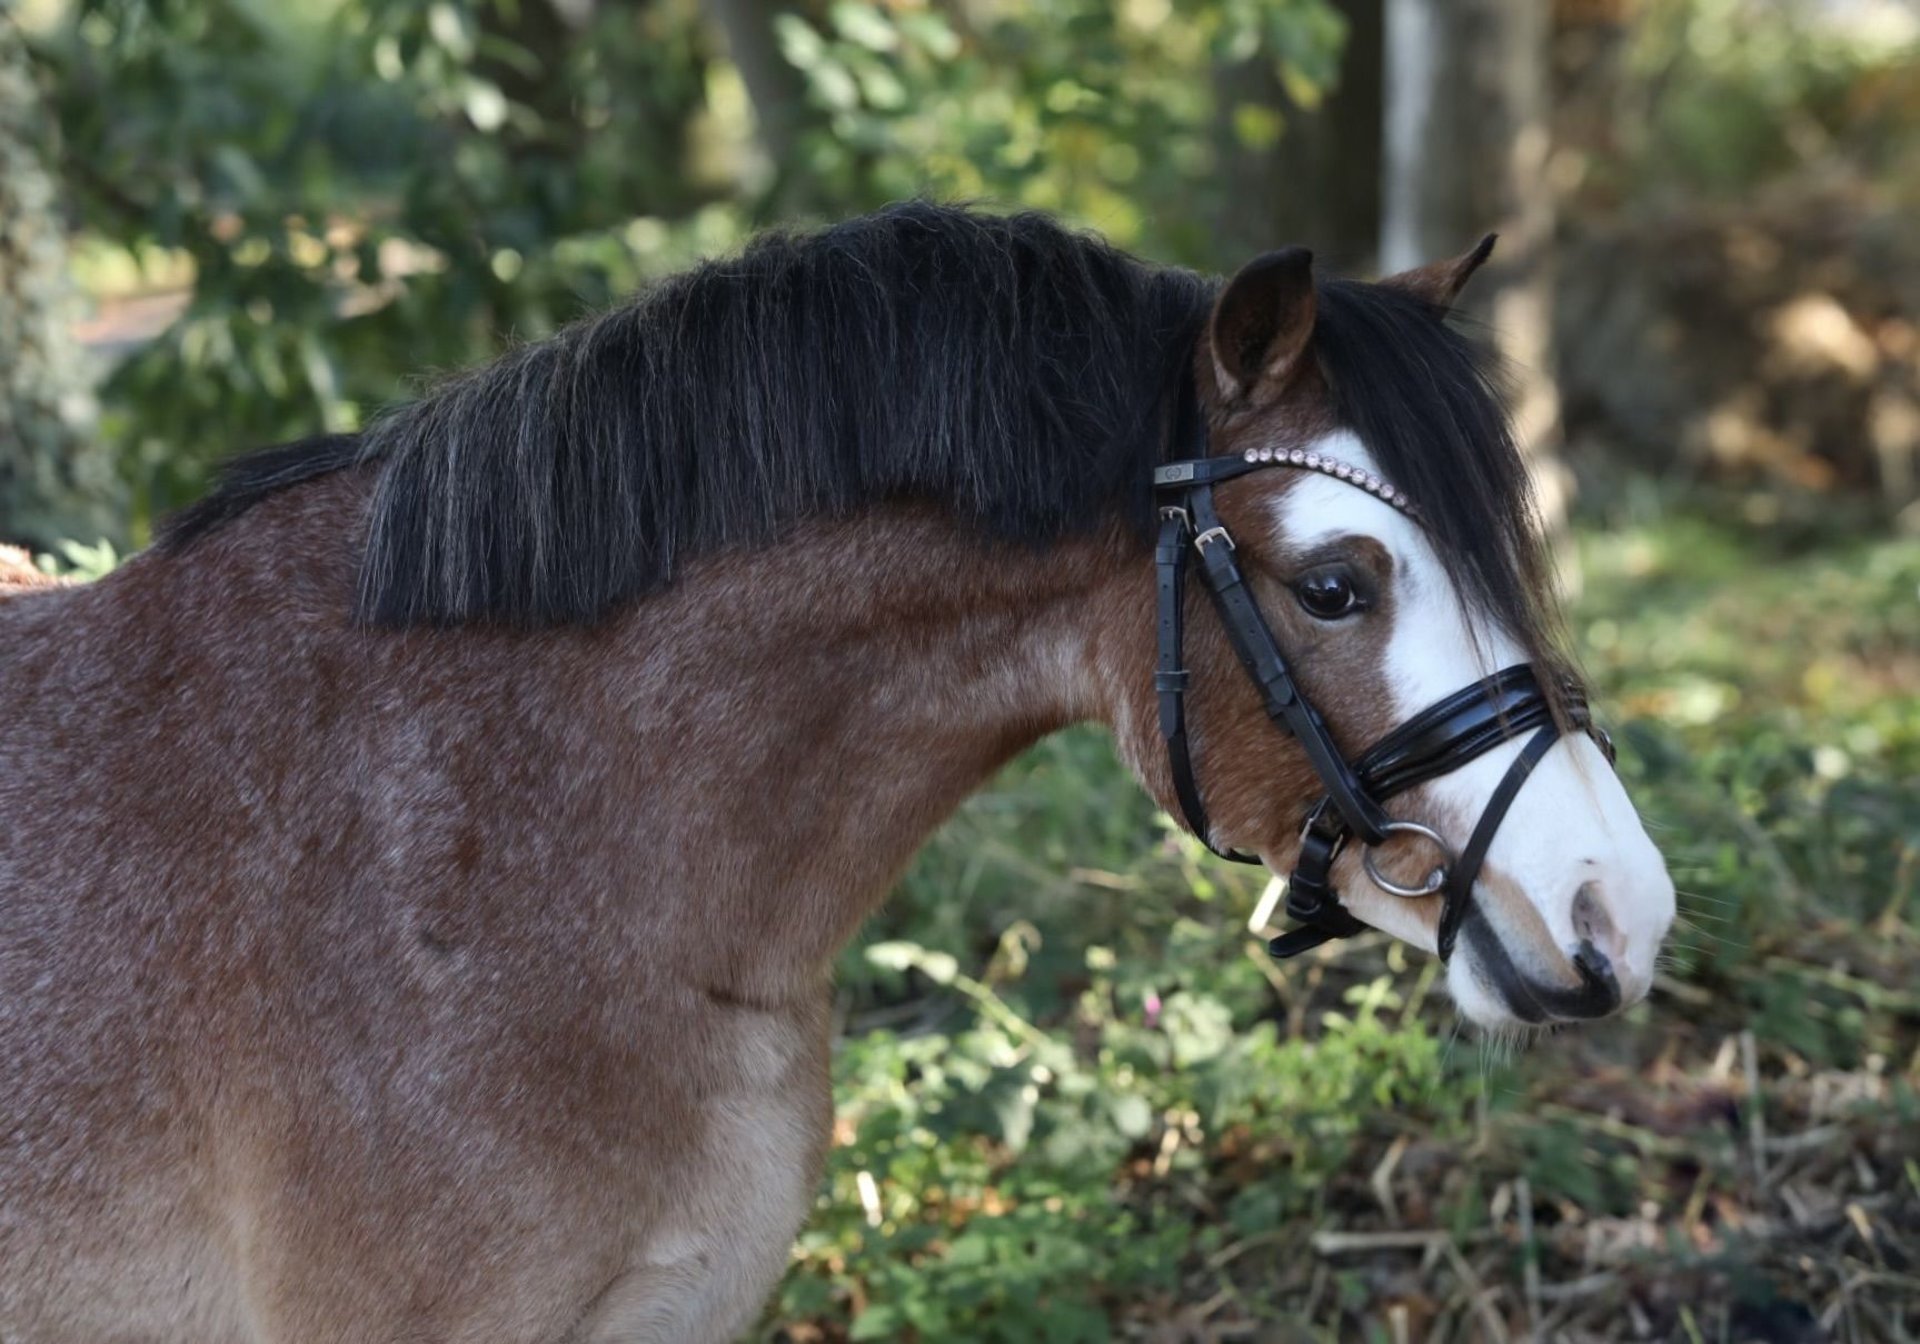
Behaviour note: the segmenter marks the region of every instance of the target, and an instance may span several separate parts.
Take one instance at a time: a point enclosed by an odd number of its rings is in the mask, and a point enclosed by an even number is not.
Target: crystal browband
[[[1364,469],[1303,449],[1284,450],[1273,448],[1247,449],[1242,456],[1247,463],[1289,465],[1329,476],[1359,488],[1411,517],[1418,517],[1417,512],[1408,497],[1385,480]]]

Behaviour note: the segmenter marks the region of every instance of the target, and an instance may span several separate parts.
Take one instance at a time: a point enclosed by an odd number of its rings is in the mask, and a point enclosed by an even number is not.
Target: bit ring
[[[1373,844],[1366,846],[1363,855],[1363,868],[1370,881],[1381,890],[1397,897],[1412,898],[1436,894],[1445,887],[1455,856],[1443,837],[1430,827],[1416,822],[1396,820],[1387,823],[1383,829],[1386,835],[1411,834],[1428,841],[1444,856],[1444,861],[1430,873],[1424,884],[1418,887],[1403,886],[1385,877],[1375,865]]]

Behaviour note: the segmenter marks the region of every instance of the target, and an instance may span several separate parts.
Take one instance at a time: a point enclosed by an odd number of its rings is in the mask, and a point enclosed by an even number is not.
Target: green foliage
[[[1223,124],[1245,123],[1249,138],[1278,133],[1254,108],[1220,108],[1212,84],[1219,69],[1251,60],[1270,59],[1308,103],[1333,80],[1344,29],[1339,15],[1318,0],[1183,0],[1028,0],[951,9],[879,6],[854,0],[835,0],[820,23],[789,13],[779,23],[786,58],[806,75],[810,97],[825,116],[805,144],[804,171],[830,199],[872,202],[918,194],[1006,201],[1089,220],[1121,244],[1149,243],[1157,255],[1207,259],[1206,224],[1231,186],[1211,173]],[[1156,214],[1162,202],[1181,201],[1179,212]]]
[[[47,164],[48,136],[28,51],[16,27],[0,16],[0,370],[4,370],[6,394],[0,397],[0,515],[16,541],[40,541],[71,534],[99,536],[117,532],[122,503],[111,457],[92,437],[92,404],[87,373],[69,329],[75,297],[66,271],[65,246],[57,210],[57,186]]]
[[[91,581],[104,576],[118,565],[120,556],[110,541],[103,539],[95,543],[88,544],[72,540],[64,540],[56,544],[55,553],[34,556],[35,566],[44,574],[83,581]]]
[[[1635,89],[1626,109],[1645,123],[1627,128],[1646,177],[1659,189],[1730,194],[1803,167],[1842,159],[1853,172],[1896,178],[1920,145],[1920,87],[1914,59],[1920,54],[1920,24],[1897,6],[1856,6],[1850,14],[1812,0],[1654,0],[1633,36],[1630,75]]]
[[[601,1],[578,26],[548,0],[76,0],[40,45],[65,136],[64,175],[94,252],[189,279],[191,299],[181,319],[119,364],[103,388],[107,430],[135,494],[134,535],[203,489],[212,462],[243,448],[356,425],[409,392],[409,380],[482,360],[507,340],[533,338],[701,255],[729,249],[771,213],[837,216],[917,192],[1054,208],[1169,258],[1211,262],[1206,227],[1216,137],[1248,111],[1217,107],[1210,72],[1219,61],[1273,60],[1302,100],[1331,80],[1342,30],[1326,0],[1050,0],[952,10],[839,2],[818,11],[764,7],[809,96],[795,156],[769,185],[756,169],[745,88],[693,0]],[[1181,200],[1164,220],[1140,202]]]
[[[56,76],[68,181],[90,234],[137,259],[185,260],[194,289],[185,315],[117,368],[102,391],[143,523],[199,493],[211,462],[241,448],[352,426],[407,391],[406,380],[486,358],[505,337],[530,338],[631,288],[643,272],[678,259],[660,230],[645,227],[650,211],[678,216],[698,236],[709,196],[685,162],[686,129],[703,97],[696,16],[686,5],[606,10],[583,32],[564,28],[544,4],[329,0],[278,11],[239,0],[78,0],[65,27],[41,47]]]
[[[1582,609],[1589,660],[1603,688],[1635,715],[1624,737],[1629,784],[1664,845],[1692,925],[1675,952],[1675,970],[1749,1004],[1756,1029],[1813,1057],[1852,1066],[1881,1045],[1865,1027],[1871,1017],[1900,1007],[1845,972],[1830,974],[1798,959],[1830,938],[1845,946],[1863,929],[1898,938],[1912,925],[1920,876],[1920,707],[1914,694],[1913,650],[1920,648],[1920,544],[1856,538],[1806,556],[1758,564],[1754,545],[1765,533],[1655,516],[1588,550],[1595,590]]]
[[[953,956],[898,942],[869,947],[868,958],[891,969],[910,968],[961,997],[968,1010],[962,1023],[909,1036],[884,1030],[850,1038],[840,1060],[839,1116],[854,1138],[835,1150],[822,1209],[800,1243],[802,1270],[790,1281],[784,1309],[849,1324],[851,1338],[892,1338],[909,1326],[923,1337],[1020,1341],[1109,1338],[1111,1310],[1137,1295],[1176,1291],[1184,1259],[1314,1209],[1316,1189],[1347,1155],[1366,1115],[1376,1109],[1421,1115],[1442,1080],[1436,1040],[1388,1025],[1405,1005],[1384,976],[1355,990],[1345,1011],[1327,1014],[1319,1040],[1284,1039],[1276,1022],[1261,1020],[1240,932],[1176,919],[1159,973],[1166,995],[1137,989],[1144,967],[1122,965],[1107,947],[1082,948],[1081,990],[1063,1017],[1046,1031],[1020,1014],[1030,989],[1032,926],[1014,925],[990,964],[999,988],[958,973]],[[1164,1180],[1218,1163],[1222,1144],[1265,1146],[1263,1179],[1234,1199],[1217,1225],[1199,1225]]]

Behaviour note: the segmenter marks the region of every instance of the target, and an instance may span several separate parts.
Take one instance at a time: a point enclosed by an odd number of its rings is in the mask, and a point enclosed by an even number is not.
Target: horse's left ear
[[[1407,291],[1442,310],[1450,309],[1469,280],[1493,252],[1498,235],[1489,232],[1468,252],[1455,258],[1404,271],[1379,281],[1382,285]]]
[[[1207,331],[1220,401],[1231,404],[1244,399],[1257,404],[1275,393],[1300,366],[1315,324],[1316,308],[1311,252],[1296,246],[1265,253],[1235,273],[1216,301]]]

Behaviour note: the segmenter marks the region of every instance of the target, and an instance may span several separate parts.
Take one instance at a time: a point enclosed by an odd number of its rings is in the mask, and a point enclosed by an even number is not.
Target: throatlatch
[[[1282,960],[1368,928],[1345,908],[1331,880],[1331,867],[1355,836],[1365,846],[1364,869],[1375,886],[1402,898],[1444,894],[1437,947],[1443,960],[1450,957],[1477,878],[1496,831],[1532,771],[1562,733],[1532,664],[1516,665],[1451,695],[1400,725],[1349,765],[1315,707],[1302,695],[1236,560],[1236,544],[1214,508],[1213,486],[1271,466],[1315,471],[1363,490],[1418,521],[1418,513],[1403,494],[1365,470],[1308,452],[1261,449],[1236,457],[1198,457],[1161,466],[1152,477],[1161,520],[1156,548],[1158,652],[1155,686],[1176,798],[1187,826],[1213,853],[1235,862],[1258,863],[1258,858],[1214,847],[1188,741],[1185,701],[1191,678],[1184,664],[1184,594],[1187,557],[1197,555],[1204,584],[1241,664],[1256,685],[1270,720],[1299,741],[1325,791],[1307,817],[1298,858],[1288,881],[1286,913],[1302,926],[1272,939],[1268,951]],[[1529,732],[1534,733],[1492,794],[1465,848],[1456,857],[1440,834],[1419,822],[1391,819],[1382,802],[1417,785],[1454,771],[1497,746]],[[1372,851],[1400,834],[1414,836],[1435,849],[1442,860],[1420,887],[1400,886],[1377,871]],[[1591,734],[1612,762],[1612,742],[1594,726],[1579,688],[1568,687],[1562,699],[1569,726]]]

